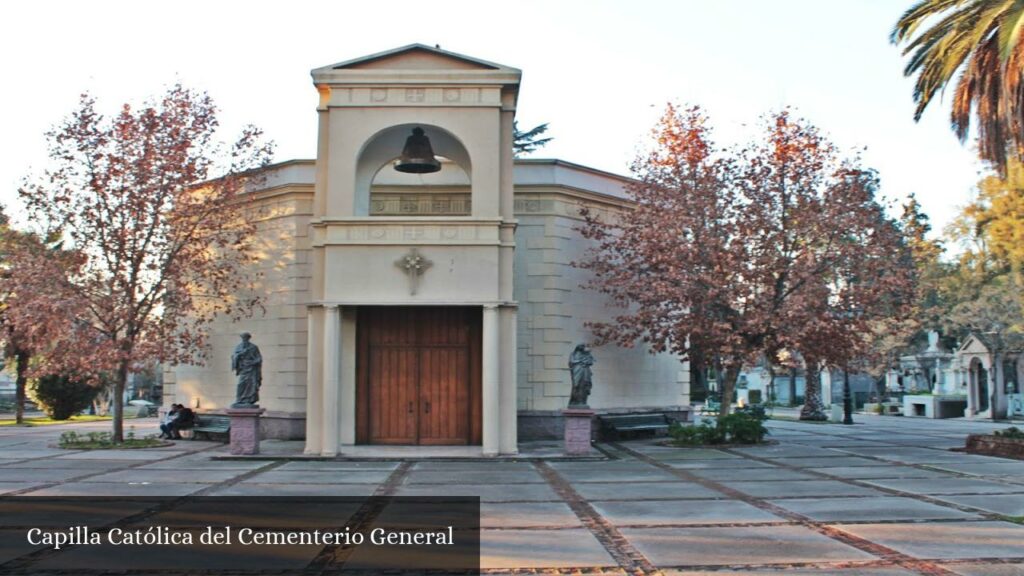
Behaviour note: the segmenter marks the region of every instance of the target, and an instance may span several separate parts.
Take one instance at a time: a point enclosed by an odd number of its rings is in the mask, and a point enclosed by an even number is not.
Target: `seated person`
[[[160,426],[161,431],[160,438],[172,439],[177,432],[175,425],[182,415],[182,410],[183,406],[180,404],[172,404],[170,409]]]
[[[195,424],[195,413],[189,408],[179,404],[179,416],[171,428],[175,439],[181,439],[180,430],[192,428]]]

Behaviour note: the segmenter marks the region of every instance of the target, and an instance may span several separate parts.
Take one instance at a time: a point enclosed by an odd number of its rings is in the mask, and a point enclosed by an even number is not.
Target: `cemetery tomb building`
[[[520,440],[558,437],[571,386],[567,360],[575,344],[593,339],[585,323],[611,319],[615,312],[601,293],[581,289],[587,273],[572,266],[589,246],[577,230],[582,206],[608,216],[630,208],[627,178],[559,160],[514,159],[513,128],[521,74],[517,69],[425,46],[413,45],[312,70],[319,124],[316,160],[290,160],[267,168],[262,184],[250,191],[259,228],[261,289],[267,311],[243,322],[216,321],[206,364],[174,367],[165,380],[165,403],[183,403],[204,412],[221,412],[233,403],[235,383],[228,359],[241,331],[248,331],[263,353],[262,430],[266,438],[305,439],[305,453],[332,456],[352,444],[478,445],[482,455],[515,454]],[[689,409],[689,368],[677,355],[653,354],[641,344],[629,349],[610,345],[595,347],[594,387],[588,403],[598,412],[663,412],[685,414]],[[420,158],[409,173],[394,168],[407,147],[422,147],[425,136],[436,158]]]

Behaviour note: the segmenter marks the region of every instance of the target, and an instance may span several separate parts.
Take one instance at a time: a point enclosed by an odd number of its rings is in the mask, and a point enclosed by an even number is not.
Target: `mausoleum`
[[[228,359],[241,331],[249,332],[263,353],[262,426],[265,437],[305,439],[306,454],[333,456],[352,444],[479,445],[482,455],[515,454],[519,440],[557,436],[571,388],[567,360],[576,343],[593,340],[586,323],[613,317],[604,296],[581,288],[586,273],[572,266],[588,246],[577,230],[582,206],[609,216],[630,208],[625,177],[563,161],[513,158],[513,127],[522,73],[517,69],[422,45],[412,45],[312,70],[319,122],[316,160],[285,161],[266,169],[264,182],[250,193],[259,227],[260,269],[266,312],[239,323],[220,321],[214,325],[207,364],[176,367],[165,382],[165,400],[217,413],[232,404],[235,389]],[[640,343],[634,348],[595,346],[594,385],[588,404],[598,412],[686,412],[689,408],[689,371],[685,362],[669,354],[653,355]]]

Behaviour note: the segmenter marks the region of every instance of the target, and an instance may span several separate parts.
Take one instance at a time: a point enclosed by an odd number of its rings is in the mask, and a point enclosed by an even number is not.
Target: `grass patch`
[[[25,418],[23,426],[27,427],[52,425],[74,423],[102,421],[107,421],[111,420],[111,416],[81,415],[77,415],[65,420],[54,420],[46,416]],[[0,421],[0,426],[16,426],[18,425],[14,419],[4,419]]]
[[[65,449],[113,449],[136,448],[147,448],[165,446],[166,442],[155,435],[150,435],[140,438],[135,437],[134,429],[125,434],[124,442],[114,443],[111,432],[90,432],[86,434],[79,434],[73,431],[66,431],[60,435],[58,446]]]
[[[1005,521],[1024,525],[1024,516],[1009,516],[1001,515],[1001,519]]]

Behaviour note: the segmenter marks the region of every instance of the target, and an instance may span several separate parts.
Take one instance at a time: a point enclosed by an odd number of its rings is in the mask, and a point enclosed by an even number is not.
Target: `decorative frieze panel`
[[[425,223],[403,222],[397,223],[345,222],[314,223],[313,246],[336,245],[399,244],[403,245],[416,244],[495,245],[500,243],[499,233],[500,229],[497,224],[467,222]]]
[[[395,194],[371,193],[370,210],[371,216],[469,216],[471,212],[471,197],[470,193],[450,194]]]
[[[607,204],[589,203],[582,199],[559,195],[516,193],[514,204],[514,211],[516,215],[536,215],[569,217],[575,219],[582,219],[580,212],[584,207],[589,207],[592,213],[606,221],[617,216],[618,209],[609,207]]]
[[[378,106],[499,106],[501,102],[501,88],[496,86],[439,87],[374,86],[376,87],[356,87],[336,88],[331,91],[329,105],[336,107],[373,105]]]

